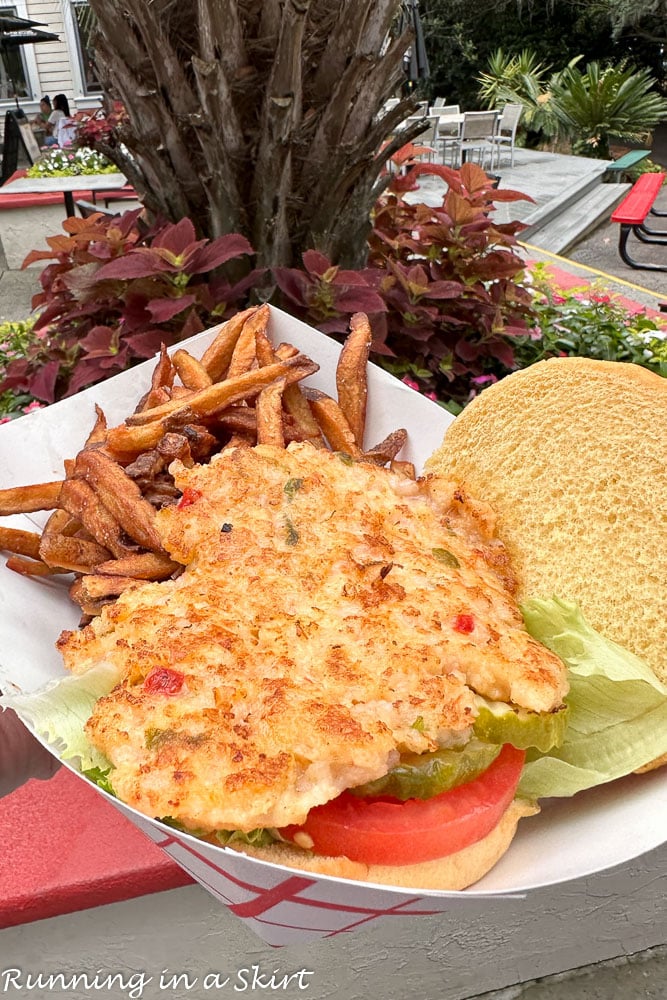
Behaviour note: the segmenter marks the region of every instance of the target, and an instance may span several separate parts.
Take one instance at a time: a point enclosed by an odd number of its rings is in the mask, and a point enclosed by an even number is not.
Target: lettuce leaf
[[[532,798],[571,796],[580,791],[624,776],[667,752],[667,689],[643,660],[591,629],[576,605],[554,597],[550,600],[532,599],[521,606],[526,626],[531,635],[562,659],[569,671],[570,691],[566,699],[570,709],[569,723],[562,746],[544,754],[529,754],[517,794]]]
[[[99,698],[109,693],[121,679],[122,673],[118,668],[103,662],[82,675],[71,675],[53,681],[33,693],[27,694],[6,694],[0,697],[0,707],[13,708],[22,719],[51,746],[61,759],[68,760],[79,758],[81,771],[95,769],[105,770],[111,767],[106,757],[89,743],[84,731],[85,724],[92,714],[95,703]]]

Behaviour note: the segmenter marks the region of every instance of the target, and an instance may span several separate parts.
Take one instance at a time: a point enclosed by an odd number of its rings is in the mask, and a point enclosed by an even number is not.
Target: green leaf
[[[303,478],[290,478],[286,483],[283,489],[288,499],[293,500],[296,494],[302,487],[304,482]]]
[[[106,757],[89,743],[83,728],[91,715],[96,701],[111,691],[121,679],[122,671],[117,667],[104,662],[81,675],[63,677],[30,694],[5,695],[0,698],[0,706],[11,708],[54,748],[60,758],[64,760],[79,759],[82,772],[97,768],[103,770],[111,765]]]
[[[460,563],[456,556],[448,550],[443,548],[432,548],[432,554],[437,561],[451,568],[460,568]]]
[[[93,783],[108,793],[115,797],[115,793],[110,780],[109,776],[112,770],[111,764],[107,768],[95,767],[84,770],[81,773]]]
[[[526,626],[531,635],[558,655],[569,669],[570,691],[566,700],[570,710],[569,724],[563,745],[545,755],[530,754],[519,787],[519,794],[532,798],[567,796],[626,775],[667,752],[667,690],[644,661],[592,629],[574,604],[553,597],[549,600],[532,599],[522,606]]]
[[[285,520],[285,541],[288,546],[295,547],[299,541],[299,534],[290,518],[286,517]]]
[[[233,843],[241,843],[258,846],[267,846],[275,842],[276,838],[269,829],[263,828],[258,828],[247,832],[239,831],[219,830],[215,832],[216,839],[224,846]]]

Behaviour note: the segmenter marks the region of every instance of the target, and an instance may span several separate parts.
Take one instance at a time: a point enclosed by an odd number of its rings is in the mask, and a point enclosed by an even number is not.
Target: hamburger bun
[[[508,849],[515,834],[519,819],[537,813],[540,809],[532,802],[516,799],[509,806],[494,829],[486,837],[456,853],[439,859],[412,865],[393,866],[389,865],[369,865],[342,857],[319,856],[287,843],[276,843],[266,847],[232,844],[233,849],[259,859],[292,868],[317,874],[400,887],[452,891],[463,889],[478,881],[492,868]]]
[[[634,364],[579,358],[559,358],[541,362],[507,377],[482,392],[449,426],[442,445],[427,462],[427,471],[442,473],[466,484],[472,494],[488,502],[497,515],[497,536],[505,543],[518,583],[518,599],[559,597],[577,603],[591,626],[645,660],[663,682],[667,681],[667,470],[664,447],[667,440],[667,379]]]

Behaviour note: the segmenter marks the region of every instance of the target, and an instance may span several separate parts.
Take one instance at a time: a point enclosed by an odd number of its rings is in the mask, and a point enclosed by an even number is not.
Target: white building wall
[[[60,40],[56,42],[46,42],[35,45],[34,49],[39,81],[39,90],[36,96],[38,101],[42,94],[48,94],[52,100],[55,93],[65,93],[71,104],[76,98],[73,68],[77,58],[76,52],[71,52],[68,38],[65,29],[64,5],[69,0],[28,0],[29,18],[45,23],[44,30],[57,34]]]
[[[21,99],[20,105],[28,116],[37,113],[41,96],[47,94],[52,98],[57,93],[64,93],[68,98],[72,111],[99,106],[100,94],[85,95],[79,61],[77,35],[69,0],[0,0],[0,5],[11,5],[16,7],[18,15],[43,23],[42,29],[58,35],[58,42],[44,42],[31,46],[25,46],[24,58],[34,96],[32,100]],[[4,111],[15,107],[14,100],[0,101],[0,134],[4,129]]]

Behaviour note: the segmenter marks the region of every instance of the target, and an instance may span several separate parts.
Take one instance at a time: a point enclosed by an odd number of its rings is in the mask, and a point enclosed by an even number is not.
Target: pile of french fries
[[[239,313],[219,328],[200,360],[181,348],[170,356],[163,347],[152,376],[150,389],[123,424],[109,429],[103,412],[97,406],[95,423],[76,459],[65,460],[64,480],[0,490],[0,516],[51,510],[41,533],[0,526],[0,548],[10,553],[6,565],[13,571],[35,577],[74,573],[69,595],[82,609],[82,622],[90,620],[121,593],[140,582],[165,580],[183,570],[163,549],[155,524],[156,510],[181,499],[168,468],[176,458],[187,466],[203,462],[227,448],[267,444],[282,448],[293,441],[302,441],[384,466],[414,479],[414,466],[396,459],[407,438],[406,430],[396,430],[376,446],[364,451],[367,393],[367,365],[372,335],[366,315],[355,314],[336,369],[337,399],[299,383],[320,367],[290,344],[273,345],[267,333],[269,307],[258,306]]]

